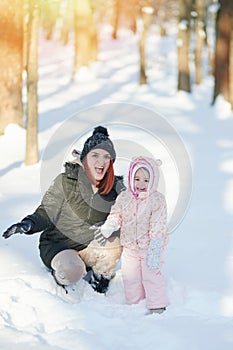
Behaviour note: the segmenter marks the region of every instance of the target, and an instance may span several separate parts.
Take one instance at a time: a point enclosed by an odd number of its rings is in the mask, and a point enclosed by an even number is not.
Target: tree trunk
[[[37,93],[38,75],[38,36],[40,15],[40,11],[36,0],[29,0],[29,16],[28,31],[27,70],[27,120],[26,143],[26,147],[25,164],[28,165],[34,164],[38,162],[38,97]]]
[[[230,47],[229,64],[229,101],[231,105],[232,110],[233,108],[233,9],[232,7],[231,18],[231,30],[230,43]]]
[[[192,0],[179,0],[179,16],[178,39],[178,43],[177,41],[178,49],[178,90],[182,90],[187,92],[191,92],[190,79],[189,57],[190,37],[190,15]]]
[[[140,63],[140,76],[139,81],[140,85],[145,84],[147,83],[146,66],[146,50],[145,48],[147,35],[150,25],[152,18],[153,12],[153,8],[151,7],[142,7],[141,11],[142,13],[142,20],[143,26],[142,31],[139,42]]]
[[[196,42],[195,63],[195,72],[196,72],[195,77],[195,81],[196,85],[201,83],[202,75],[202,53],[206,35],[205,33],[204,12],[204,5],[203,0],[196,0],[196,10],[197,14],[196,25]]]
[[[22,0],[24,1],[23,12],[23,67],[23,71],[26,71],[27,69],[27,59],[28,41],[28,21],[29,5],[29,1],[31,0]]]
[[[113,28],[112,37],[114,40],[117,39],[117,35],[119,22],[120,12],[120,1],[122,0],[114,0],[113,5]]]
[[[168,16],[167,11],[168,11],[167,6],[167,1],[165,0],[158,0],[157,4],[158,8],[157,19],[159,24],[160,30],[160,36],[162,36],[162,37],[166,35],[166,29],[165,25],[166,21],[166,16]]]
[[[60,3],[60,7],[59,11],[58,22],[60,23],[59,28],[59,40],[65,45],[67,45],[69,41],[71,31],[73,31],[73,25],[74,21],[73,16],[73,5],[71,1],[68,1],[64,3]]]
[[[0,54],[0,97],[1,101],[0,106],[0,134],[3,134],[6,127],[9,123],[14,123],[23,126],[23,115],[22,92],[22,76],[23,54],[23,0],[1,0],[0,3]]]
[[[229,101],[229,59],[230,47],[231,25],[231,14],[230,16],[231,2],[233,0],[221,0],[220,3],[220,8],[218,14],[216,18],[216,40],[215,63],[215,67],[214,71],[215,83],[214,90],[213,103],[214,103],[218,95],[222,94],[225,99]]]
[[[54,28],[55,30],[57,20],[59,15],[59,11],[60,1],[54,1],[49,0],[43,1],[45,0],[40,0],[41,12],[41,25],[45,34],[46,41],[47,40],[52,40],[54,33]],[[29,1],[31,0],[26,0]],[[39,2],[38,0],[36,1]]]
[[[98,43],[96,27],[93,16],[90,0],[74,0],[74,24],[75,36],[74,61],[74,65],[73,76],[77,73],[82,66],[87,66],[93,61],[97,60],[98,52]]]
[[[129,27],[132,31],[134,33],[138,32],[137,31],[137,20],[139,9],[139,0],[131,0],[129,3],[130,8],[129,11],[130,11],[129,14],[130,25]]]
[[[212,29],[210,32],[208,31],[210,30],[206,30],[206,35],[207,35],[206,40],[208,59],[208,74],[210,75],[214,75],[214,60],[215,46],[214,41],[215,43],[216,33],[213,35]],[[213,28],[215,31],[216,29],[216,13],[208,10],[207,13],[207,17],[206,21],[207,23],[207,27]]]

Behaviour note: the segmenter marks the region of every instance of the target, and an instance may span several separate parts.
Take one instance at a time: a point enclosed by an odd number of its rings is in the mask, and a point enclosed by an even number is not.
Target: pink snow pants
[[[168,306],[168,301],[167,297],[165,280],[160,270],[152,271],[147,268],[146,261],[147,249],[143,249],[137,250],[129,249],[124,247],[122,255],[122,274],[124,286],[126,302],[128,304],[135,304],[140,302],[141,300],[146,299],[146,306],[148,309],[152,309],[164,307]]]

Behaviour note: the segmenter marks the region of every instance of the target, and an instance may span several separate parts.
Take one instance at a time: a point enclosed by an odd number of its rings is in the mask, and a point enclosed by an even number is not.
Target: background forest
[[[1,99],[0,112],[0,134],[3,134],[6,127],[9,123],[14,123],[27,128],[26,140],[25,163],[29,165],[39,161],[37,136],[38,130],[38,81],[44,78],[38,74],[38,42],[40,33],[48,40],[60,41],[65,45],[72,43],[73,49],[73,65],[70,80],[74,80],[82,67],[89,67],[93,62],[98,61],[99,45],[103,26],[111,26],[111,32],[112,40],[117,40],[119,28],[125,28],[138,35],[138,51],[131,54],[140,56],[138,71],[138,84],[147,84],[149,77],[147,73],[147,64],[149,48],[145,47],[148,31],[151,25],[156,24],[160,27],[160,36],[165,38],[167,30],[170,26],[175,26],[177,31],[176,49],[177,53],[177,89],[192,93],[193,84],[201,84],[204,75],[214,75],[214,85],[212,93],[212,103],[214,104],[217,96],[222,95],[233,107],[233,1],[227,0],[119,0],[1,0],[0,5],[0,95]],[[23,100],[23,86],[26,86],[26,95]],[[203,62],[208,68],[204,70]]]
[[[125,303],[120,262],[106,295],[97,294],[84,280],[70,288],[68,295],[57,285],[40,260],[38,249],[39,235],[16,235],[6,240],[0,236],[0,350],[33,350],[142,350],[207,350],[233,350],[233,162],[232,57],[232,1],[134,1],[130,0],[34,1],[0,0],[0,61],[0,122],[1,126],[0,145],[0,233],[34,211],[40,203],[42,195],[55,176],[62,171],[64,162],[73,159],[72,150],[81,148],[84,141],[95,125],[106,125],[116,147],[117,157],[114,166],[116,173],[127,179],[127,167],[130,157],[143,151],[163,160],[161,169],[162,189],[167,198],[169,219],[169,239],[163,272],[166,277],[170,304],[163,315],[145,315],[145,302],[130,306]]]

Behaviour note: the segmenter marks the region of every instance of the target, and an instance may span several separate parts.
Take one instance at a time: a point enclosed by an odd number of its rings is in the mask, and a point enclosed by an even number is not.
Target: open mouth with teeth
[[[104,173],[104,168],[102,167],[95,167],[95,171],[97,175],[103,175]]]
[[[139,192],[146,192],[146,188],[138,188],[137,186],[136,190]]]

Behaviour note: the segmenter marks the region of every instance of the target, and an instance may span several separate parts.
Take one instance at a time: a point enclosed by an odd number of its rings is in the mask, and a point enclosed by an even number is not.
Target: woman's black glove
[[[15,224],[14,224],[7,229],[3,234],[2,236],[6,239],[15,234],[20,233],[20,234],[29,232],[32,228],[33,226],[33,222],[31,220],[27,219]]]

